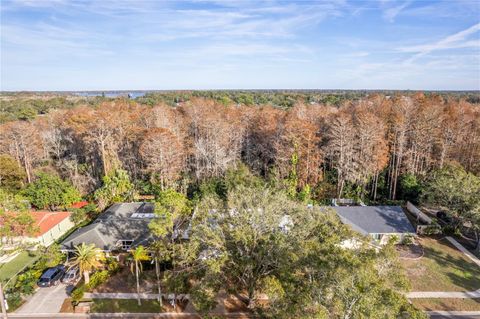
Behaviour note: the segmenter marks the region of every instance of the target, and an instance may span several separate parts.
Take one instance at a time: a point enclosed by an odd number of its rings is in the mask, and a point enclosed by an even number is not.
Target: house
[[[386,244],[394,235],[400,242],[407,236],[415,235],[415,230],[401,207],[397,206],[336,206],[331,209],[334,209],[343,223],[348,225],[354,230],[366,236],[370,236],[374,242],[381,245]]]
[[[35,235],[33,241],[40,243],[41,245],[48,246],[58,239],[73,227],[74,227],[74,223],[70,220],[71,214],[70,212],[33,212],[32,214],[36,221],[36,226],[38,226],[39,231]]]
[[[70,218],[71,214],[70,212],[61,212],[39,211],[34,211],[30,213],[34,220],[35,233],[28,236],[18,236],[9,239],[8,248],[14,248],[21,244],[38,244],[48,246],[58,239],[73,227],[74,225]],[[10,212],[11,214],[15,214],[14,212]]]
[[[111,206],[98,217],[95,221],[88,225],[78,229],[65,239],[61,245],[61,250],[65,252],[74,251],[76,246],[83,243],[88,244],[93,244],[105,252],[119,252],[128,250],[139,245],[147,245],[154,239],[149,229],[148,225],[155,216],[154,211],[154,204],[146,202],[134,202],[132,203],[118,203]]]

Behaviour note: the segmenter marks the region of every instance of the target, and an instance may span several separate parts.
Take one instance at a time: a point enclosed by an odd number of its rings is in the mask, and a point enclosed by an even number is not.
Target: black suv
[[[65,272],[65,267],[62,265],[58,265],[60,266],[53,267],[46,270],[42,275],[37,283],[38,287],[48,287],[58,285],[59,282]]]

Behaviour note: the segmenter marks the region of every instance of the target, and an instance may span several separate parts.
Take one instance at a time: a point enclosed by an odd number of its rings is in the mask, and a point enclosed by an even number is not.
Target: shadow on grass
[[[480,268],[475,264],[466,260],[459,256],[453,256],[447,252],[450,249],[456,249],[447,244],[440,241],[436,241],[437,246],[438,245],[444,246],[444,250],[440,251],[434,247],[428,247],[424,246],[425,253],[425,257],[431,259],[441,267],[443,272],[450,280],[453,284],[468,291],[473,291],[480,288]]]

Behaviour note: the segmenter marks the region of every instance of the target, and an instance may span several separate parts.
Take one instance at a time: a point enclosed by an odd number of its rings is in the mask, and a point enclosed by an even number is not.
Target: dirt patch
[[[229,296],[229,297],[223,300],[224,306],[226,311],[230,313],[239,312],[248,312],[250,311],[245,303],[241,300],[236,297],[232,296]]]
[[[60,313],[74,313],[74,309],[72,303],[72,299],[70,298],[66,298],[63,303],[60,309]]]
[[[125,268],[111,277],[103,284],[94,289],[92,292],[103,293],[136,293],[136,281],[135,276],[129,269]],[[151,270],[141,272],[140,277],[140,293],[156,293],[156,278],[155,271]]]
[[[401,258],[408,259],[418,259],[424,256],[424,251],[423,247],[419,244],[413,244],[411,245],[397,245],[396,248],[399,254],[400,259]]]

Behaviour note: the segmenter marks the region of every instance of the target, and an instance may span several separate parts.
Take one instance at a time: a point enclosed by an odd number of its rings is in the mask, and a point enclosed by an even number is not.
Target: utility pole
[[[3,319],[7,319],[8,318],[6,308],[6,302],[1,283],[0,284],[0,301],[2,310],[3,318]]]

